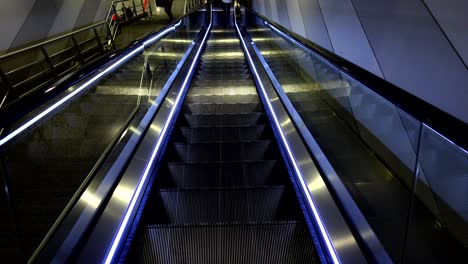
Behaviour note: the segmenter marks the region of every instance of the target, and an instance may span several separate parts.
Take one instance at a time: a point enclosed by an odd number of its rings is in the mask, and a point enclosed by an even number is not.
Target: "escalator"
[[[257,91],[234,28],[213,27],[206,48],[202,55],[168,146],[143,212],[138,230],[126,259],[128,263],[320,263],[319,259],[306,223],[263,107],[258,96]]]
[[[135,42],[124,50],[109,56],[108,61],[86,74],[75,75],[59,95],[0,130],[1,177],[0,204],[0,255],[11,263],[375,263],[432,263],[454,262],[466,258],[466,230],[460,199],[465,193],[454,186],[468,169],[468,157],[458,136],[449,131],[443,136],[430,126],[440,129],[440,123],[430,123],[406,106],[418,101],[404,93],[407,103],[365,83],[368,79],[386,88],[399,89],[374,76],[354,74],[357,66],[332,56],[254,12],[236,5],[227,20],[222,9],[205,6],[161,30]],[[445,182],[434,176],[434,163],[448,160],[453,168],[443,163]],[[443,184],[454,190],[452,196],[441,188]],[[442,114],[447,123],[456,126],[457,122]]]
[[[7,126],[0,128],[1,141],[0,150],[0,181],[2,188],[0,195],[0,255],[12,263],[24,263],[30,258],[48,235],[52,234],[56,224],[64,217],[76,198],[87,186],[114,158],[110,153],[120,150],[129,138],[123,135],[142,120],[154,100],[159,94],[188,47],[196,32],[188,32],[184,31],[171,32],[163,41],[148,46],[144,52],[125,61],[124,65],[95,81],[91,87],[71,98],[50,114],[45,116],[38,122],[32,123],[37,117],[62,101],[89,81],[87,79],[77,82],[55,98],[38,107]],[[151,90],[147,86],[147,71],[159,78],[152,83]],[[94,75],[99,74],[112,65],[112,60]],[[8,140],[6,136],[19,130],[19,135]],[[22,127],[30,123],[31,127],[22,131]],[[129,52],[124,50],[124,56]]]

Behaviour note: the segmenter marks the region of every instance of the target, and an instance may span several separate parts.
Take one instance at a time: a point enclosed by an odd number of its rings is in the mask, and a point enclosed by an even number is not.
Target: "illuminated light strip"
[[[179,26],[181,25],[182,21],[181,19],[178,23],[171,27],[158,34],[152,38],[144,42],[143,45],[147,46],[148,45],[152,44],[152,43],[160,38],[166,33],[172,30],[174,30]]]
[[[141,45],[131,52],[113,64],[109,67],[92,78],[69,94],[60,100],[55,103],[45,110],[0,140],[0,147],[6,143],[24,131],[56,109],[92,84],[99,79],[117,67],[140,51],[144,50],[145,46],[146,46],[157,40],[169,32],[176,29],[182,22],[180,19],[179,23],[159,33],[151,39],[146,41]]]
[[[253,60],[248,50],[245,42],[242,36],[239,28],[236,21],[235,25],[241,41],[250,64],[252,67],[253,72],[257,78],[259,85],[264,96],[266,102],[274,120],[274,123],[280,135],[289,157],[297,174],[304,192],[306,195],[309,204],[312,210],[315,219],[319,227],[322,237],[325,242],[330,255],[334,263],[340,263],[328,233],[324,225],[319,213],[307,187],[304,181],[302,174],[294,156],[282,130],[280,124],[278,120],[275,112],[268,98],[269,98],[263,85],[261,81],[260,82],[260,77],[255,66],[254,65]]]
[[[185,91],[188,87],[188,82],[196,64],[200,56],[200,54],[208,36],[211,29],[212,23],[212,17],[211,15],[210,23],[204,36],[204,37],[191,65],[177,97],[156,144],[150,157],[149,161],[139,182],[137,188],[134,193],[131,201],[123,219],[120,225],[117,233],[112,242],[111,247],[105,259],[104,263],[108,264],[112,262],[112,261],[115,256],[116,251],[122,239],[123,234],[128,226],[130,217],[135,209],[136,203],[140,196],[142,190],[154,161],[159,151],[164,138],[169,126],[172,121],[173,116],[177,108],[181,98]]]

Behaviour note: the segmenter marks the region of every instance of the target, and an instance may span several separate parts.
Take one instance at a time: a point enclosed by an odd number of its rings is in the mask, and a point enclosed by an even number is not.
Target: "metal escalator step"
[[[182,117],[184,119],[185,123],[192,127],[207,127],[224,126],[251,125],[266,124],[268,121],[265,113],[255,112],[256,113],[234,114],[202,114],[204,115],[183,114]]]
[[[226,71],[219,72],[217,73],[209,71],[205,71],[194,76],[194,80],[212,80],[221,77],[228,76],[232,74],[235,75],[238,80],[252,80],[252,78],[249,73],[251,72],[246,68],[244,69],[238,69],[232,72]]]
[[[236,114],[258,112],[263,112],[263,107],[258,101],[253,103],[221,103],[217,104],[203,103],[188,103],[183,106],[182,111],[187,114],[228,114],[232,113]]]
[[[181,137],[177,137],[173,140],[176,142],[179,142],[179,140],[184,143],[203,143],[226,142],[233,142],[266,140],[270,139],[272,135],[265,129],[265,125],[258,125],[256,126],[239,126],[233,127],[229,126],[225,127],[197,127],[193,128],[191,127],[180,127],[179,129]]]
[[[205,94],[199,93],[195,94],[193,89],[191,94],[187,95],[186,99],[186,103],[198,103],[207,104],[238,103],[259,103],[259,99],[257,94],[237,94],[225,95],[211,94],[218,92],[208,89],[202,89],[206,90]],[[196,90],[200,92],[201,89]],[[235,92],[234,88],[232,92]],[[238,91],[241,92],[243,91]]]
[[[283,186],[264,187],[229,187],[186,189],[160,189],[152,195],[153,204],[148,204],[148,210],[145,216],[146,223],[163,224],[198,224],[203,223],[207,224],[226,223],[247,223],[259,221],[288,220],[299,220],[301,216],[298,209],[288,203],[294,195],[291,193],[291,189],[287,189]]]
[[[256,87],[253,85],[248,85],[244,86],[236,85],[213,86],[212,86],[209,82],[207,86],[199,86],[195,89],[191,89],[188,94],[188,98],[198,95],[207,95],[228,96],[236,95],[253,96],[258,99]]]
[[[307,227],[304,223],[293,221],[283,222],[263,223],[243,225],[236,224],[226,225],[175,226],[161,226],[149,225],[144,228],[140,244],[135,245],[134,255],[129,256],[130,262],[135,263],[220,263],[282,263],[286,264],[301,263],[321,263],[316,252]]]
[[[279,156],[279,152],[271,142],[272,141],[252,141],[248,142],[233,142],[211,143],[195,143],[193,144],[177,143],[172,144],[168,149],[168,162],[186,162],[190,163],[195,162],[232,161],[252,161],[268,159],[277,159]]]
[[[170,163],[165,167],[165,171],[158,180],[157,185],[162,188],[189,188],[212,187],[230,187],[276,185],[284,185],[289,179],[284,177],[287,173],[286,169],[281,162],[274,160],[259,160],[261,161],[237,162],[222,162],[200,163]]]

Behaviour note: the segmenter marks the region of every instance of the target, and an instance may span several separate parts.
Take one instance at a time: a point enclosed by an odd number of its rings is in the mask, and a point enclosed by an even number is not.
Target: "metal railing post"
[[[99,35],[96,29],[96,28],[93,29],[96,39],[96,40],[101,51],[102,52],[104,52],[104,48],[101,41],[100,40]]]
[[[3,71],[0,65],[0,78],[3,82],[5,85],[7,89],[7,92],[11,93],[13,88],[13,86],[9,80],[7,76]]]
[[[113,49],[115,50],[116,48],[114,41],[114,37],[113,35],[109,24],[107,24],[107,29],[110,39]]]
[[[153,15],[152,6],[150,1],[149,0],[148,4],[150,12],[151,18]]]
[[[78,54],[78,57],[82,65],[83,64],[84,64],[85,61],[80,49],[79,48],[79,47],[78,43],[74,37],[73,35],[72,37],[71,37],[74,44],[76,50]]]
[[[45,61],[46,61],[49,66],[50,70],[53,72],[54,76],[58,76],[58,75],[52,61],[49,56],[47,52],[44,47],[43,45],[41,48],[40,46],[40,49],[44,56]]]
[[[133,8],[133,12],[135,17],[137,15],[137,11],[136,7],[135,2],[136,1],[132,0]]]
[[[142,14],[146,12],[146,9],[145,11],[143,0],[140,0],[141,5],[142,9]]]

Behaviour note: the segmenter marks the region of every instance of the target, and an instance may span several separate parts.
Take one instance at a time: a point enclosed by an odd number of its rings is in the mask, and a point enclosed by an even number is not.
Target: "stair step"
[[[248,113],[257,112],[263,112],[263,106],[258,102],[253,103],[221,103],[217,104],[205,103],[188,103],[184,104],[182,111],[187,114],[236,114]]]
[[[241,142],[250,141],[267,140],[273,136],[265,130],[265,125],[258,125],[256,126],[220,127],[180,127],[178,131],[180,133],[174,136],[173,142],[196,143],[223,142]]]
[[[194,94],[193,92],[186,97],[186,103],[214,104],[219,104],[236,103],[240,104],[245,103],[259,103],[260,101],[257,94],[240,94],[224,95],[212,94],[217,91],[213,91],[206,89],[207,90],[205,94],[200,93]]]
[[[245,224],[184,226],[163,226],[149,225],[145,227],[139,245],[135,245],[136,250],[131,258],[137,263],[248,263],[281,263],[285,264],[304,263],[319,264],[320,260],[315,249],[306,224],[295,221],[283,222]]]
[[[262,187],[238,187],[191,189],[160,189],[151,195],[152,203],[148,204],[148,211],[145,216],[145,221],[149,224],[205,224],[228,223],[245,223],[261,221],[288,220],[297,220],[301,218],[301,212],[298,206],[291,205],[291,193],[292,189],[287,189],[283,186],[264,186]]]
[[[185,123],[192,127],[209,127],[224,126],[251,125],[255,125],[264,124],[268,122],[265,113],[257,112],[253,113],[231,114],[200,114],[196,115],[190,114],[183,114],[181,117]]]
[[[283,185],[288,179],[282,176],[287,174],[286,169],[282,163],[275,160],[261,160],[259,161],[235,162],[220,162],[198,163],[168,163],[163,174],[164,176],[159,179],[158,186],[162,188],[187,188],[210,187],[232,187],[274,185]]]
[[[268,159],[277,159],[279,155],[278,150],[274,148],[270,141],[253,141],[249,142],[240,142],[218,143],[196,143],[192,144],[176,143],[172,144],[168,149],[169,153],[168,154],[169,162],[186,162],[190,163],[195,162],[231,161],[252,161]]]

